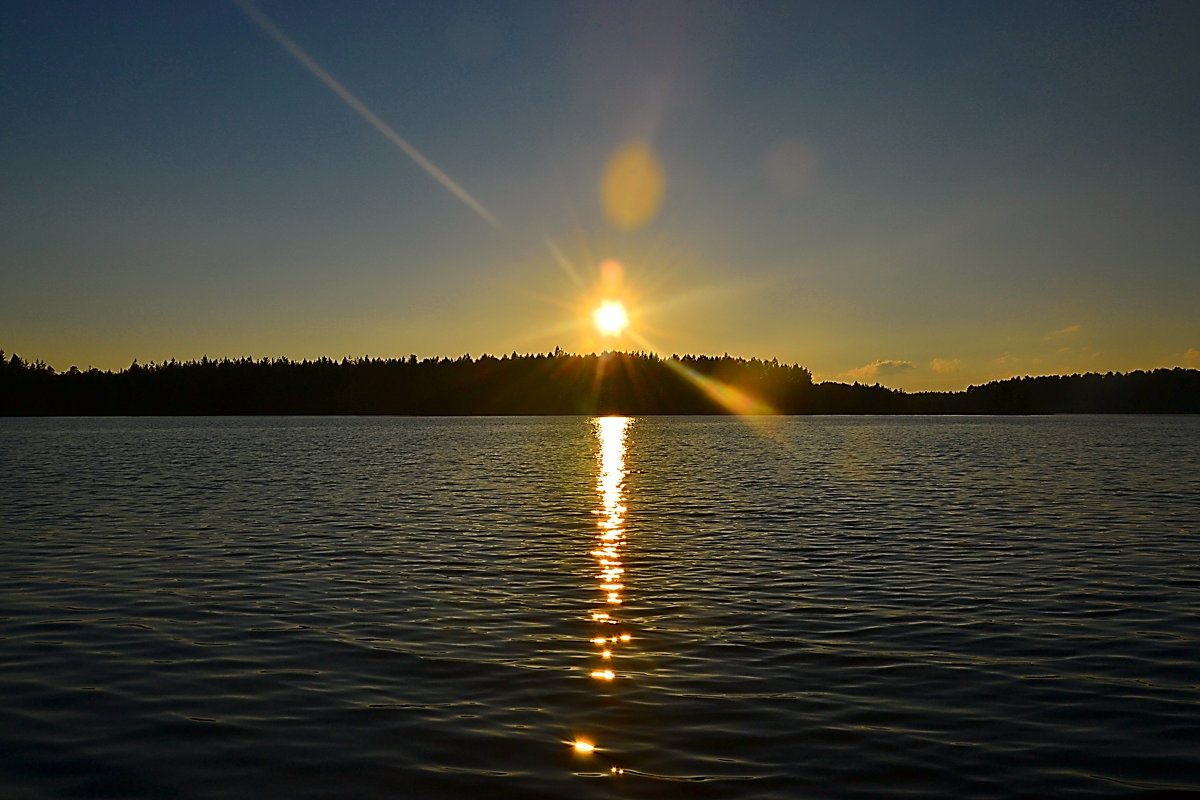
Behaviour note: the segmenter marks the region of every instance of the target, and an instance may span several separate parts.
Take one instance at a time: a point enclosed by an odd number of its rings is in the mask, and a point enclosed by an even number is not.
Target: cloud
[[[935,358],[930,361],[930,366],[933,371],[940,374],[952,374],[957,372],[961,365],[961,359],[951,359]]]
[[[855,369],[851,369],[844,374],[847,378],[855,380],[863,380],[898,375],[915,369],[915,365],[911,361],[889,360],[880,360]]]
[[[1200,368],[1200,351],[1195,348],[1190,348],[1183,354],[1183,362],[1185,366],[1192,368]]]
[[[1082,326],[1078,324],[1072,325],[1050,332],[1044,337],[1047,341],[1078,333],[1082,330]]]

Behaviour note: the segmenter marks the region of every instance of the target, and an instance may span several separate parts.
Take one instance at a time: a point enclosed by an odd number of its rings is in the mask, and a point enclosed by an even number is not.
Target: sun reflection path
[[[624,495],[626,436],[631,420],[626,417],[600,417],[593,420],[599,443],[597,489],[601,506],[592,513],[598,515],[596,540],[591,555],[596,559],[598,587],[603,605],[592,610],[591,617],[601,628],[591,640],[603,664],[590,674],[595,678],[611,681],[615,676],[612,666],[614,648],[631,640],[631,634],[613,628],[621,624],[615,613],[623,602],[624,570],[621,552],[626,541]]]
[[[625,574],[621,552],[626,542],[625,519],[626,508],[624,504],[626,436],[632,420],[626,417],[595,417],[592,422],[599,445],[597,487],[599,506],[593,513],[597,516],[597,531],[591,553],[597,565],[597,604],[589,614],[595,628],[590,639],[596,659],[589,672],[590,678],[605,683],[614,681],[618,676],[615,666],[618,648],[632,641],[632,635],[623,628],[618,612],[624,600]],[[574,742],[575,751],[591,753],[596,747],[590,742]],[[624,770],[614,766],[611,774],[622,774]]]

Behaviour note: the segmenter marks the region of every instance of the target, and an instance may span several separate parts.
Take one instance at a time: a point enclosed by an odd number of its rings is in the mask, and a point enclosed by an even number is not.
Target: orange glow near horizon
[[[777,410],[769,404],[751,394],[712,377],[701,374],[673,358],[663,359],[662,363],[703,391],[707,396],[721,405],[727,412],[743,417],[779,414]],[[652,353],[658,349],[651,343],[635,333],[631,337]]]
[[[672,359],[667,359],[664,363],[704,391],[708,396],[730,412],[739,416],[769,415],[778,413],[772,406],[748,393],[716,379],[702,375]]]

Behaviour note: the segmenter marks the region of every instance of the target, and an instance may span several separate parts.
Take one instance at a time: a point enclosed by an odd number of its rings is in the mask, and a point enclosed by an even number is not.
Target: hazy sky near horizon
[[[8,1],[0,5],[0,176],[0,348],[62,368],[208,357],[426,356],[614,348],[763,357],[806,365],[821,379],[858,380],[914,390],[950,388],[1016,375],[1200,365],[1200,60],[1194,52],[1200,5],[1192,2],[880,2],[876,3],[358,2],[259,0],[250,11],[225,0]],[[602,175],[613,153],[638,141],[650,147],[664,180],[660,203],[637,225],[621,224],[601,206]],[[604,260],[620,262],[633,334],[606,340],[590,325]],[[297,47],[291,52],[252,17],[257,8]]]

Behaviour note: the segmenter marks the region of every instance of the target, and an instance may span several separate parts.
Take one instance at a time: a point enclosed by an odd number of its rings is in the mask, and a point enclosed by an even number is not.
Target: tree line
[[[905,392],[880,386],[830,382],[814,383],[810,371],[798,365],[744,358],[615,352],[579,355],[558,351],[541,354],[420,359],[345,358],[341,360],[229,359],[137,364],[116,372],[93,369],[58,372],[44,363],[0,354],[0,415],[240,415],[279,414],[524,415],[593,414],[720,414],[733,412],[728,392],[711,392],[713,386],[731,387],[783,414],[1035,414],[1058,413],[1200,413],[1200,370],[1178,368],[1118,373],[1016,378],[971,387],[961,392]]]

